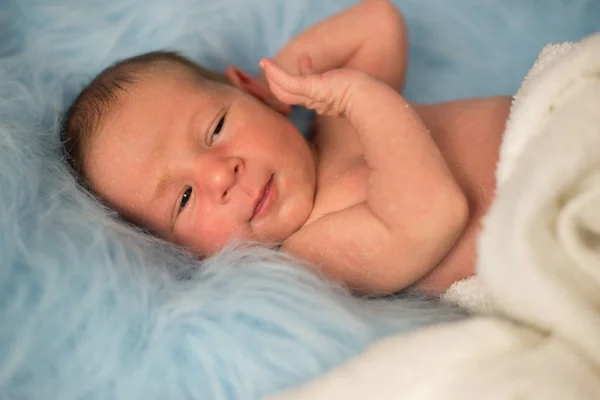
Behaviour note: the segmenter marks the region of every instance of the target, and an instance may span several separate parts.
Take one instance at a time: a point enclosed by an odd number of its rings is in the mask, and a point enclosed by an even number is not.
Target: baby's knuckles
[[[326,72],[320,75],[312,75],[310,81],[309,96],[313,99],[312,104],[308,103],[308,107],[313,109],[322,115],[337,117],[342,116],[347,116],[348,109],[359,83],[366,78],[366,74],[357,70],[347,69],[334,69]]]

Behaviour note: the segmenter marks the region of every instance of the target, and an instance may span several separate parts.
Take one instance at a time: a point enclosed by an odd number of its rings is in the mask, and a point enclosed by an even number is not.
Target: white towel
[[[593,52],[583,51],[578,53],[575,59],[571,58],[572,52],[580,45],[575,43],[549,44],[543,49],[514,98],[502,145],[496,175],[498,192],[517,167],[517,161],[527,144],[532,140],[537,137],[547,124],[550,112],[565,96],[567,88],[571,85],[580,84],[586,73],[576,68],[572,68],[573,63],[583,66],[588,66],[593,70],[595,64]],[[494,308],[494,302],[481,279],[475,276],[455,283],[442,295],[442,300],[462,307],[476,313],[491,312]],[[553,158],[561,153],[550,151],[548,157]],[[477,254],[481,254],[481,238]],[[552,178],[559,178],[561,172]],[[572,155],[577,158],[578,152]],[[568,137],[563,135],[561,139]],[[506,215],[511,216],[510,211]],[[535,90],[534,95],[530,93]]]
[[[519,92],[509,119],[501,152],[497,175],[500,182],[496,199],[484,221],[484,231],[479,242],[478,274],[493,301],[504,315],[562,337],[576,347],[600,369],[600,33],[576,45],[546,47]]]
[[[496,198],[485,220],[478,246],[478,278],[457,284],[447,295],[486,315],[475,315],[465,321],[431,327],[409,334],[384,339],[323,377],[273,398],[278,400],[373,399],[600,399],[600,37],[600,33],[577,44],[547,46],[526,78],[513,104],[503,141],[497,173],[498,183]]]

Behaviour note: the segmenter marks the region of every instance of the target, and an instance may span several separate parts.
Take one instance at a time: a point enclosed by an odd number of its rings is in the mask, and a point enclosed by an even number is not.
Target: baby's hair
[[[129,58],[119,61],[105,69],[92,80],[79,94],[67,111],[64,121],[61,138],[65,159],[74,172],[81,178],[83,160],[93,134],[98,130],[107,114],[117,106],[120,93],[126,93],[127,89],[143,78],[159,72],[163,72],[167,66],[179,66],[185,68],[201,81],[208,80],[228,85],[227,79],[222,75],[209,70],[175,52],[169,51],[154,51]]]

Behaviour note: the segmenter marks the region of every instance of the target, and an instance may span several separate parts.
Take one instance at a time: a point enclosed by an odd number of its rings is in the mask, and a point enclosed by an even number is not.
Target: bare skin
[[[494,171],[498,158],[498,151],[511,100],[506,96],[486,99],[476,99],[429,105],[414,105],[414,110],[418,113],[444,158],[455,180],[462,190],[468,203],[469,215],[464,229],[454,245],[429,273],[414,282],[414,286],[425,292],[440,293],[446,290],[451,284],[474,274],[476,254],[476,239],[481,228],[480,219],[487,211],[494,197],[495,185]],[[348,207],[365,201],[368,182],[368,165],[362,160],[363,156],[356,138],[350,139],[346,135],[350,127],[331,129],[333,122],[329,122],[328,139],[317,137],[316,142],[323,144],[319,148],[321,154],[329,152],[328,145],[336,159],[328,166],[329,158],[322,155],[318,176],[319,188],[323,193],[331,191],[329,203]],[[317,197],[313,219],[317,217],[319,208],[327,209],[327,205],[318,202],[326,196]],[[340,153],[335,144],[337,140],[346,142],[345,154]],[[341,158],[348,165],[344,170]],[[321,124],[327,126],[328,122],[324,120]]]
[[[342,115],[349,125],[334,138],[335,131],[326,129],[326,135],[315,137],[319,158],[315,205],[307,223],[284,243],[284,248],[310,259],[321,259],[329,274],[362,292],[360,286],[364,281],[352,281],[357,276],[363,278],[365,274],[381,288],[417,278],[416,284],[421,290],[436,293],[445,290],[451,283],[472,275],[475,255],[474,241],[479,229],[479,220],[491,203],[495,184],[493,174],[500,141],[500,134],[508,107],[507,98],[494,98],[412,107],[385,85],[351,70],[332,71],[303,78],[288,76],[273,65],[264,65],[273,91],[281,100],[305,105],[326,116]],[[423,265],[435,265],[427,275],[419,277]],[[481,138],[481,126],[491,126],[488,137]],[[376,276],[371,263],[378,261],[380,277]],[[402,269],[395,268],[398,259],[402,259]],[[355,134],[350,140],[346,133],[353,130]],[[463,197],[466,202],[464,211],[460,209]],[[385,224],[383,229],[376,224],[378,219]],[[328,243],[326,249],[314,243]],[[394,247],[380,246],[390,241]],[[398,171],[402,168],[411,172],[404,174]],[[414,235],[420,229],[424,236]],[[407,195],[405,187],[412,188]],[[442,214],[435,214],[436,207]]]
[[[464,228],[455,244],[435,267],[411,284],[424,292],[441,293],[453,283],[473,275],[476,255],[476,237],[481,228],[480,221],[494,198],[495,184],[494,174],[502,135],[512,99],[506,95],[483,99],[470,99],[430,105],[413,105],[445,160],[456,182],[460,186],[468,204],[468,217]],[[407,36],[403,20],[393,5],[385,1],[372,0],[360,3],[351,9],[306,31],[279,52],[275,59],[283,69],[298,74],[299,58],[304,54],[311,56],[313,69],[317,73],[340,67],[348,67],[363,70],[401,92],[404,83],[407,52]],[[362,160],[363,152],[354,128],[346,119],[318,116],[315,126],[315,142],[321,153],[318,178],[319,189],[334,188],[331,203],[347,208],[365,201],[367,195],[368,167]],[[321,204],[316,203],[312,221],[320,214]],[[362,282],[358,281],[353,283],[360,293]],[[331,163],[323,153],[333,153]],[[333,38],[347,38],[336,42]],[[331,42],[318,39],[331,38]]]
[[[272,93],[234,67],[226,72],[231,82],[241,90],[209,84],[201,88],[193,84],[183,71],[172,71],[160,79],[146,79],[120,100],[118,110],[109,116],[91,144],[84,163],[84,173],[96,191],[129,218],[150,228],[157,234],[205,257],[221,249],[231,238],[243,238],[265,243],[282,243],[282,249],[313,262],[326,275],[362,294],[390,293],[412,286],[431,293],[441,293],[454,282],[474,274],[475,245],[480,219],[493,199],[498,150],[511,99],[504,97],[467,100],[431,105],[410,105],[400,94],[405,77],[407,37],[402,17],[393,5],[383,0],[367,0],[303,32],[276,55],[274,63],[267,61],[263,64]],[[289,109],[283,103],[303,104],[318,110],[313,143],[307,143],[283,115]]]
[[[469,217],[465,229],[454,246],[433,270],[417,282],[415,286],[425,292],[438,293],[445,291],[451,284],[474,274],[476,258],[476,240],[481,228],[481,219],[487,212],[494,198],[496,182],[495,173],[502,136],[512,101],[512,97],[500,96],[484,99],[474,99],[431,105],[416,105],[415,108],[430,130],[432,136],[446,160],[451,171],[466,197],[469,205]]]

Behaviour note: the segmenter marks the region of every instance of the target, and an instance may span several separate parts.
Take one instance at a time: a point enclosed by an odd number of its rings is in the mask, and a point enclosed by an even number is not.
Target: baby
[[[400,94],[405,76],[407,38],[403,19],[395,6],[385,0],[367,0],[310,28],[288,43],[272,60],[260,61],[265,76],[254,79],[236,67],[228,67],[224,76],[209,71],[172,52],[155,52],[127,59],[103,71],[80,94],[68,111],[65,126],[65,146],[70,164],[93,192],[128,220],[199,255],[208,257],[234,239],[244,239],[270,245],[281,245],[281,249],[316,264],[325,275],[343,283],[358,294],[384,294],[410,287],[429,293],[441,293],[454,282],[473,274],[476,238],[480,219],[492,201],[495,186],[494,173],[502,134],[510,105],[510,97],[465,100],[431,105],[409,104]],[[308,142],[287,118],[289,104],[299,104],[317,111],[312,139]]]

